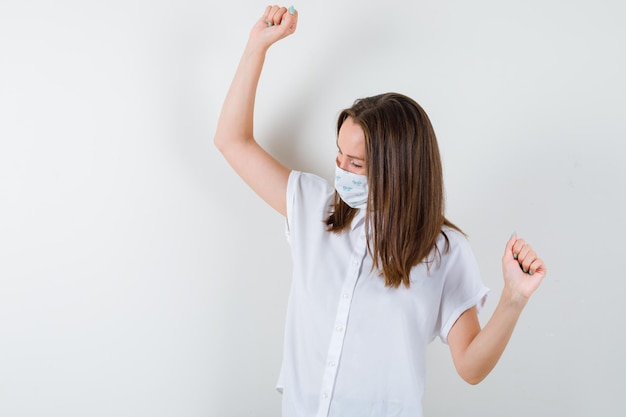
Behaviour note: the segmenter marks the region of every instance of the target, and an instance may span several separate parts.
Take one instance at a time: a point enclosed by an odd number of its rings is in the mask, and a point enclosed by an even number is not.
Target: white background
[[[31,1],[0,0],[0,416],[279,416],[280,396],[274,390],[282,353],[282,332],[290,275],[290,259],[281,217],[263,204],[232,171],[212,144],[219,111],[251,27],[266,5],[254,0],[218,3],[197,0]],[[491,297],[480,319],[485,322],[495,307],[501,287],[500,258],[505,241],[514,230],[532,243],[548,265],[549,275],[524,312],[510,344],[496,370],[479,386],[468,386],[456,375],[446,346],[437,341],[430,346],[424,407],[426,416],[556,416],[624,415],[626,279],[623,271],[625,224],[626,54],[625,5],[619,0],[341,1],[318,0],[295,4],[301,16],[297,33],[271,49],[259,89],[256,125],[257,139],[287,166],[331,177],[334,164],[336,115],[356,98],[395,90],[415,98],[429,113],[439,138],[445,169],[448,217],[468,233]]]

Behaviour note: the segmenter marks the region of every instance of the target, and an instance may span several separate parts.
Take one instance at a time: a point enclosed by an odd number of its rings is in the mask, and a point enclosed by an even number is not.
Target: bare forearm
[[[288,11],[285,7],[273,6],[268,6],[263,15],[253,27],[248,38],[249,39],[226,97],[218,123],[214,140],[215,145],[225,154],[232,154],[243,145],[254,144],[253,125],[255,98],[258,84],[267,51],[272,44],[296,31],[298,13],[292,6]]]
[[[267,49],[248,43],[239,64],[223,105],[218,123],[214,140],[215,145],[222,151],[229,145],[235,145],[253,139],[253,125],[255,98],[258,84],[264,62]]]

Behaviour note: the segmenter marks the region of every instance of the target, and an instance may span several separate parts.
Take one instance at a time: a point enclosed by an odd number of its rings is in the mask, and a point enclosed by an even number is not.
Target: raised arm
[[[253,130],[253,120],[256,91],[267,51],[272,44],[295,32],[297,24],[298,15],[295,9],[276,6],[268,6],[264,13],[251,30],[247,44],[222,108],[214,139],[214,143],[237,173],[254,191],[277,211],[286,216],[286,188],[290,171],[259,146],[254,137]]]
[[[538,258],[533,248],[523,240],[514,235],[507,243],[502,260],[502,266],[505,284],[501,297],[495,311],[485,327],[481,330],[475,307],[468,310],[461,315],[450,331],[448,341],[455,366],[459,374],[467,382],[473,384],[481,382],[491,371],[495,366],[508,343],[522,311],[532,293],[538,288],[546,273],[546,268],[542,260]]]

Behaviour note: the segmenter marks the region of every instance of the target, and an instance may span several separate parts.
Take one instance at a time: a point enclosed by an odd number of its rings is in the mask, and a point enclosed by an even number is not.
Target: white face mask
[[[337,166],[336,168],[335,183],[335,188],[342,200],[352,208],[364,208],[367,202],[368,194],[367,177],[364,175],[358,175],[342,169]]]

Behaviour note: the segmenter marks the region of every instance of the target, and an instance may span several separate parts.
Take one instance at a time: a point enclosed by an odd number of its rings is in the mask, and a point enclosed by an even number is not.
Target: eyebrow
[[[347,154],[345,156],[349,157],[347,158],[355,159],[359,160],[364,161],[364,158],[351,155]],[[337,142],[337,147],[340,153],[341,151],[342,155],[343,153],[340,148]]]

